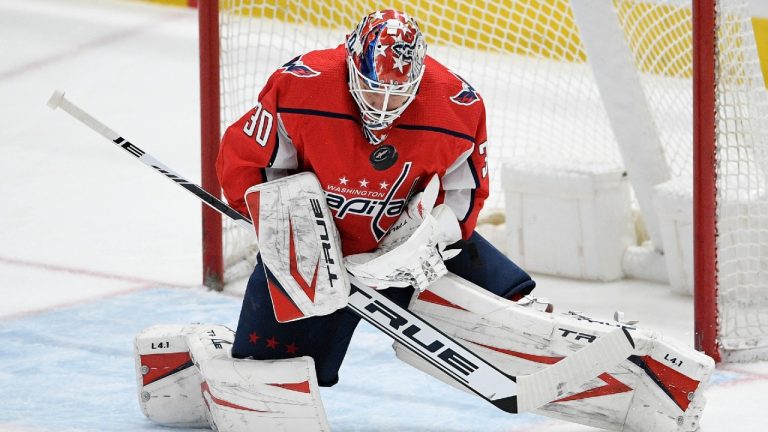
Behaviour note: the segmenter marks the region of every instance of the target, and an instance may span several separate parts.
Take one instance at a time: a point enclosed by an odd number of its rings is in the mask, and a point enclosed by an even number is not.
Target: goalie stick
[[[347,307],[362,318],[388,335],[471,391],[505,412],[514,413],[530,411],[560,397],[627,359],[633,353],[634,343],[627,329],[623,328],[610,332],[556,363],[530,375],[511,376],[501,371],[410,311],[401,307],[372,288],[360,283],[350,274],[351,290]],[[225,203],[182,176],[118,134],[67,99],[62,91],[54,91],[47,105],[52,109],[60,108],[93,130],[114,143],[146,165],[178,184],[216,210],[232,219],[239,226],[245,229],[253,229],[252,222]]]

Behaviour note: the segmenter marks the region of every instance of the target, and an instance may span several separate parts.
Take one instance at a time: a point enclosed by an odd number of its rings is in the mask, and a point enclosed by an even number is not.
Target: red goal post
[[[201,125],[201,186],[217,198],[221,198],[221,188],[216,174],[215,165],[221,134],[219,64],[220,60],[219,43],[219,0],[208,0],[198,3],[199,30]],[[203,285],[215,290],[222,290],[224,285],[224,267],[222,221],[221,215],[203,203],[202,208],[202,251]]]
[[[694,300],[695,346],[697,350],[705,352],[720,363],[721,357],[718,345],[717,306],[717,250],[716,238],[717,232],[716,171],[717,132],[716,127],[716,101],[717,31],[716,12],[717,0],[701,0],[692,2],[693,78],[693,168],[694,272]]]
[[[691,262],[693,281],[679,292],[694,291],[696,347],[717,358],[745,360],[768,357],[768,197],[768,134],[764,129],[768,112],[764,86],[755,87],[759,72],[749,16],[743,0],[417,0],[388,3],[310,0],[214,0],[199,2],[203,188],[216,195],[220,192],[214,169],[221,129],[251,108],[269,73],[296,55],[309,50],[335,46],[363,15],[377,8],[396,7],[416,16],[427,38],[429,52],[475,86],[487,104],[492,192],[486,207],[500,209],[504,204],[500,172],[504,160],[536,160],[560,166],[614,167],[628,172],[640,218],[657,253],[666,252],[653,200],[658,185],[677,182],[685,189],[674,194],[692,202],[693,233],[689,233]],[[618,101],[598,83],[600,76],[611,78],[592,57],[595,52],[588,48],[582,13],[609,7],[631,50],[639,87],[631,96],[649,108],[645,122],[655,138],[622,144],[622,127],[613,111]],[[231,278],[246,276],[252,268],[255,249],[250,238],[223,224],[216,213],[203,209],[203,276],[205,285],[219,290]]]

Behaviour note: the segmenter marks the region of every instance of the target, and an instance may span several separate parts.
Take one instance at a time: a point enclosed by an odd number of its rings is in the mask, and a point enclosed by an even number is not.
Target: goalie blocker
[[[252,218],[275,317],[281,323],[330,314],[346,306],[350,288],[346,272],[342,264],[342,254],[338,232],[328,209],[322,187],[314,174],[307,172],[252,186],[246,191],[245,199]]]

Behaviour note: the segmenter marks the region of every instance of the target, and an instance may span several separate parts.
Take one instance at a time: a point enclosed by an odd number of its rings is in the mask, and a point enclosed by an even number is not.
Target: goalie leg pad
[[[231,357],[228,346],[213,328],[186,336],[191,356],[202,377],[201,388],[206,413],[211,427],[218,432],[285,431],[325,432],[330,430],[320,397],[313,360],[309,357],[267,361],[235,359]]]
[[[200,390],[201,378],[197,369],[193,364],[187,345],[186,336],[204,327],[194,325],[159,325],[144,329],[135,338],[134,343],[135,363],[138,387],[139,405],[144,415],[153,422],[166,426],[183,427],[208,427],[208,422],[205,413],[202,395]],[[227,335],[227,328],[221,327],[216,330],[223,335]]]
[[[147,418],[158,424],[175,427],[210,427],[220,432],[234,432],[260,430],[321,432],[330,430],[320,398],[313,360],[309,357],[270,361],[244,360],[231,358],[230,350],[234,337],[232,330],[222,326],[190,325],[163,325],[146,328],[135,339],[136,366],[138,381],[140,408]]]
[[[601,322],[580,314],[548,314],[522,307],[492,294],[450,273],[424,292],[414,296],[409,308],[450,336],[464,342],[466,347],[507,373],[517,376],[530,374],[556,362],[617,327],[623,327],[631,333],[635,342],[635,353],[624,362],[581,386],[578,390],[564,395],[536,410],[539,414],[610,430],[684,432],[695,431],[705,403],[702,392],[714,368],[712,359],[690,348],[665,341],[657,334],[614,322]],[[396,346],[397,357],[447,382],[452,382],[439,371]]]

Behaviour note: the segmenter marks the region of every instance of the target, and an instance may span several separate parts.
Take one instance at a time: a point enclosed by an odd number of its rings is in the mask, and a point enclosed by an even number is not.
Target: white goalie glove
[[[410,200],[406,209],[382,240],[378,249],[372,252],[350,255],[344,258],[345,266],[359,281],[377,289],[412,286],[422,292],[433,282],[448,272],[443,261],[458,255],[459,250],[446,250],[447,246],[461,239],[461,231],[455,214],[445,204],[433,207],[439,191],[439,178],[435,175],[430,181],[425,190],[417,194]]]

